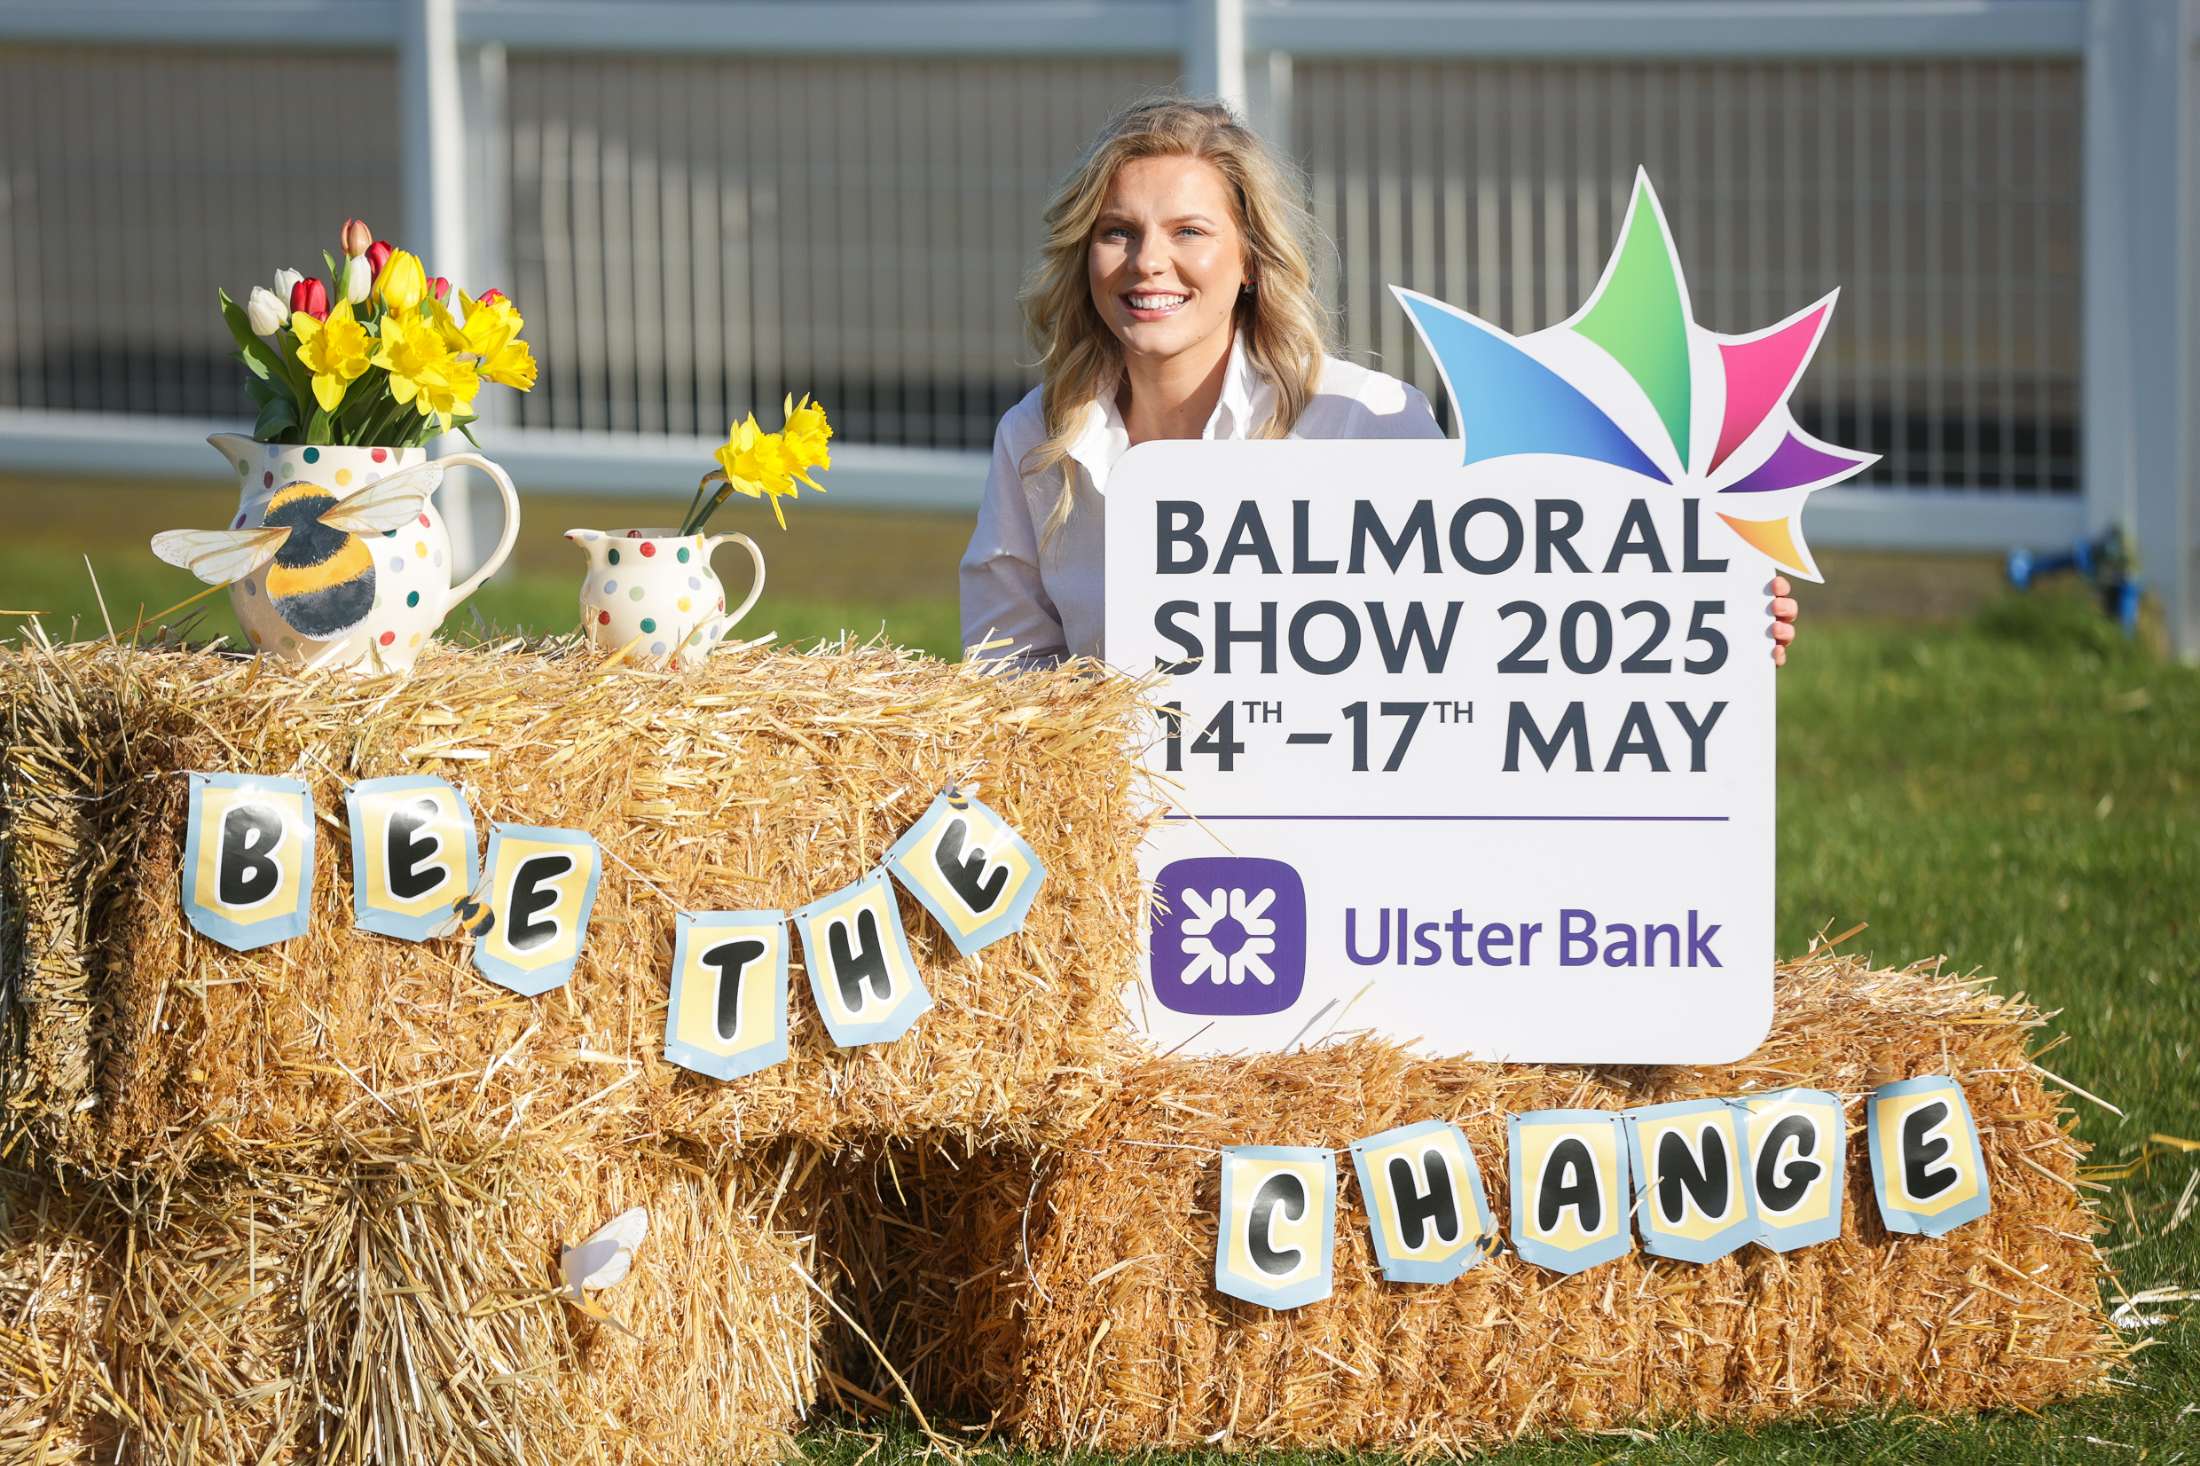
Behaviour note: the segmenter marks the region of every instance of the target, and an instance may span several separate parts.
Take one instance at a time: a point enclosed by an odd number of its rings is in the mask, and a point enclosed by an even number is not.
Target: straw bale
[[[1587,1069],[1420,1060],[1368,1039],[1281,1057],[1147,1061],[1057,1157],[1043,1187],[976,1170],[963,1193],[905,1209],[939,1223],[886,1253],[925,1275],[887,1280],[886,1297],[955,1297],[930,1313],[930,1328],[984,1327],[1014,1341],[1014,1363],[931,1336],[901,1346],[957,1376],[944,1389],[992,1411],[1025,1445],[1120,1450],[1166,1445],[1459,1451],[1529,1434],[1908,1405],[1936,1412],[2038,1404],[2100,1386],[2118,1348],[2100,1308],[2096,1217],[2077,1187],[2072,1119],[2025,1058],[2042,1016],[2026,1003],[1923,967],[1893,972],[1823,956],[1781,967],[1774,1033],[1750,1060],[1719,1067]],[[1569,1279],[1524,1264],[1508,1250],[1448,1286],[1395,1285],[1379,1277],[1345,1146],[1364,1134],[1426,1118],[1454,1120],[1473,1145],[1499,1225],[1508,1227],[1505,1116],[1544,1107],[1619,1108],[1793,1086],[1828,1088],[1848,1100],[1851,1125],[1844,1230],[1839,1240],[1782,1256],[1752,1246],[1708,1266],[1655,1260],[1639,1252]],[[1221,1145],[1324,1145],[1340,1152],[1334,1295],[1281,1313],[1222,1297],[1212,1286]],[[1863,1094],[1876,1083],[1939,1071],[1961,1080],[1979,1121],[1995,1204],[1989,1216],[1940,1239],[1893,1237],[1879,1224],[1864,1144]]]
[[[19,1381],[44,1371],[74,1384],[73,1428],[108,1460],[180,1462],[739,1463],[779,1461],[816,1390],[823,1307],[810,1281],[823,1171],[815,1153],[794,1148],[729,1166],[677,1147],[573,1158],[531,1143],[470,1154],[393,1133],[343,1157],[295,1155],[289,1165],[91,1186],[92,1201],[18,1225],[0,1266],[0,1305],[19,1313],[41,1268],[47,1314],[58,1297],[55,1258],[81,1262],[64,1301],[98,1300],[65,1340],[49,1326],[28,1355],[0,1335],[12,1387],[0,1424],[20,1436],[37,1422]],[[633,1205],[647,1208],[650,1228],[628,1276],[581,1309],[559,1292],[558,1250]]]
[[[1028,1144],[1071,1133],[1103,1097],[1123,1026],[1119,994],[1135,964],[1137,849],[1147,803],[1123,743],[1139,718],[1136,690],[1067,672],[1002,678],[874,645],[801,652],[732,647],[687,675],[612,666],[561,642],[429,651],[406,680],[292,674],[240,658],[84,644],[0,653],[9,805],[4,864],[11,924],[4,934],[5,1114],[50,1153],[94,1171],[147,1162],[171,1171],[215,1155],[326,1140],[417,1105],[440,1135],[486,1142],[520,1123],[618,1139],[673,1136],[727,1152],[790,1137],[825,1145],[925,1135]],[[912,949],[936,1004],[901,1041],[857,1050],[831,1046],[795,960],[789,1061],[731,1084],[690,1073],[661,1057],[675,909],[792,908],[866,874],[941,788],[960,780],[1019,828],[1049,868],[1025,932],[965,960],[914,902],[902,898]],[[341,791],[350,781],[399,773],[437,773],[464,789],[478,819],[572,826],[593,833],[607,857],[587,944],[572,982],[533,1001],[505,993],[472,970],[462,941],[404,944],[354,929]],[[177,898],[189,769],[302,776],[322,818],[309,934],[253,953],[235,953],[190,934]]]
[[[0,1460],[27,1466],[60,1466],[99,1459],[112,1441],[118,1405],[101,1340],[110,1305],[97,1239],[85,1221],[91,1201],[31,1175],[0,1173]]]

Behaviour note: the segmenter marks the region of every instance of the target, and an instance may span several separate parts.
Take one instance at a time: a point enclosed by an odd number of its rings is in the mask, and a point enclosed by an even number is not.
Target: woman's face
[[[1244,237],[1235,220],[1228,183],[1212,164],[1191,156],[1135,159],[1115,171],[1089,249],[1089,282],[1095,309],[1121,342],[1126,355],[1161,362],[1205,346],[1226,346],[1229,321],[1247,277]]]

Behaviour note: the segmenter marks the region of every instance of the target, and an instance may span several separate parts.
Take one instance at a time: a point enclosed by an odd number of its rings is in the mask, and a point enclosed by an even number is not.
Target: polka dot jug
[[[765,585],[765,567],[759,548],[747,536],[736,533],[679,535],[669,528],[609,530],[573,529],[565,534],[590,560],[578,601],[583,624],[593,644],[606,652],[626,651],[627,658],[646,664],[666,664],[676,657],[682,666],[696,666],[754,605]],[[730,540],[746,549],[755,567],[747,596],[729,613],[724,588],[709,564],[713,551]]]
[[[329,639],[301,635],[270,602],[266,584],[272,565],[230,586],[230,598],[251,646],[264,657],[300,666],[341,668],[367,674],[407,671],[448,613],[474,591],[503,563],[517,537],[518,505],[513,483],[499,466],[471,452],[439,457],[440,465],[477,467],[493,480],[504,498],[504,526],[499,543],[475,573],[454,587],[451,548],[443,519],[431,501],[407,525],[358,537],[371,561],[371,606],[364,620]],[[209,440],[239,478],[240,502],[229,528],[260,525],[270,498],[286,486],[307,481],[340,500],[396,472],[428,461],[425,448],[315,446],[261,443],[239,434],[214,434]],[[339,563],[327,573],[363,577]]]

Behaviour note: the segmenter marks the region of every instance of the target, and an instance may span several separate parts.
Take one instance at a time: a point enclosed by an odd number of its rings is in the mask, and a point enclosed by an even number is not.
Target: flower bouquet
[[[566,534],[590,559],[579,600],[583,625],[593,644],[615,652],[639,651],[645,659],[695,665],[739,622],[761,594],[766,573],[760,550],[745,534],[704,534],[710,517],[735,493],[769,501],[782,530],[786,526],[780,500],[797,495],[799,485],[824,492],[810,473],[829,469],[831,428],[824,406],[805,396],[798,403],[790,396],[783,402],[784,424],[778,433],[763,432],[753,413],[729,426],[727,441],[715,454],[720,466],[702,479],[678,528],[574,529]],[[713,550],[730,540],[741,545],[751,557],[755,573],[746,599],[728,614],[723,589],[709,562]]]
[[[408,667],[448,613],[500,566],[516,537],[519,504],[504,470],[473,452],[427,459],[426,440],[450,429],[466,432],[483,381],[529,390],[537,377],[518,310],[499,290],[450,306],[451,287],[410,253],[373,238],[365,223],[353,218],[341,232],[342,264],[325,253],[326,280],[279,270],[274,289],[255,286],[242,306],[221,292],[221,313],[238,344],[258,413],[250,436],[221,432],[209,440],[238,475],[239,503],[234,520],[219,530],[170,530],[153,538],[154,553],[216,588],[227,587],[247,638],[262,654],[298,665],[394,672]],[[454,585],[448,532],[431,499],[449,466],[480,468],[499,486],[505,510],[501,542],[472,576]]]

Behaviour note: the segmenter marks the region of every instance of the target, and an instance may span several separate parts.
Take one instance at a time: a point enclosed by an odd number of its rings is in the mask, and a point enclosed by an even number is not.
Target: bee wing
[[[319,517],[322,524],[354,534],[377,533],[396,528],[420,513],[429,496],[439,487],[445,470],[440,463],[428,462],[394,474],[343,499]]]
[[[207,531],[173,530],[154,535],[150,546],[161,560],[189,571],[208,585],[221,586],[247,577],[272,560],[291,532],[288,525],[262,528]]]

